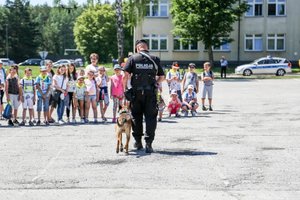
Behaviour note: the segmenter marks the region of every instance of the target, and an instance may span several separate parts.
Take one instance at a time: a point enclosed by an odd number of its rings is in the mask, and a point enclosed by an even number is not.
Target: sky
[[[50,6],[52,6],[53,2],[53,0],[30,0],[30,4],[33,5],[42,5],[46,3]],[[79,5],[84,4],[86,4],[87,0],[76,0],[74,1],[78,2]],[[68,2],[68,0],[61,0],[62,4],[67,4]],[[1,5],[5,4],[5,0],[0,0],[0,5]],[[109,0],[110,2],[114,2],[114,0]],[[105,0],[102,0],[100,1],[104,3]],[[97,0],[95,0],[96,3]]]

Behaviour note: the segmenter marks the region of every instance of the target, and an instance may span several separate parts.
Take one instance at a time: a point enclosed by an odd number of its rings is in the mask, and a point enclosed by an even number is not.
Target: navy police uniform
[[[143,134],[143,116],[145,117],[146,127],[145,135],[144,139],[147,144],[151,144],[154,140],[157,123],[157,114],[158,114],[156,98],[156,76],[164,76],[164,72],[160,64],[160,60],[157,56],[149,55],[149,51],[142,51],[143,53],[148,54],[157,65],[157,69],[152,61],[148,58],[140,53],[137,53],[131,56],[126,63],[124,70],[130,74],[131,74],[131,83],[134,93],[134,98],[131,102],[131,108],[133,119],[133,136],[136,141],[141,141]]]

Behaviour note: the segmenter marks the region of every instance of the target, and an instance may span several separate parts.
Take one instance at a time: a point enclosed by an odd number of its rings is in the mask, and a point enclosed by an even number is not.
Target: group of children
[[[98,55],[93,52],[90,56],[91,64],[84,69],[77,70],[74,64],[58,66],[55,73],[52,68],[52,61],[48,61],[45,66],[40,66],[40,73],[34,80],[32,77],[32,69],[26,68],[24,72],[24,77],[20,78],[18,74],[18,66],[11,66],[7,73],[0,62],[0,111],[2,115],[3,109],[3,97],[5,93],[7,102],[12,106],[12,116],[8,121],[9,126],[19,125],[22,126],[26,124],[26,115],[27,109],[29,119],[28,123],[30,126],[42,124],[41,119],[41,114],[43,111],[43,124],[48,125],[55,122],[52,116],[55,108],[57,112],[57,123],[62,124],[66,123],[63,118],[65,113],[67,123],[77,123],[76,118],[77,111],[81,122],[79,123],[88,123],[90,108],[92,109],[93,117],[92,122],[97,123],[98,116],[97,105],[99,105],[101,118],[103,122],[107,122],[106,113],[110,101],[108,88],[110,88],[110,97],[113,103],[113,113],[112,122],[116,122],[116,116],[118,108],[127,102],[124,97],[122,66],[116,64],[114,67],[114,75],[110,77],[106,74],[106,70],[104,66],[98,66]],[[170,99],[166,105],[162,98],[162,86],[159,87],[159,94],[158,101],[159,113],[158,120],[161,121],[164,108],[167,107],[169,116],[173,114],[179,118],[180,109],[184,116],[188,116],[189,110],[192,116],[195,116],[199,105],[197,99],[197,94],[200,90],[198,76],[195,72],[195,64],[190,63],[188,69],[183,78],[178,71],[179,67],[175,61],[166,76],[166,78],[169,88]],[[202,110],[206,111],[205,102],[206,94],[208,94],[209,106],[208,110],[212,111],[212,91],[214,75],[210,69],[210,63],[206,62],[204,65],[204,71],[201,77],[202,82],[201,89]],[[21,123],[18,122],[18,108],[21,103],[23,110]],[[37,119],[36,121],[34,108],[36,104]],[[107,86],[110,81],[110,87]]]
[[[28,123],[30,126],[42,124],[41,119],[41,114],[43,111],[43,124],[48,125],[55,122],[52,116],[55,108],[57,112],[57,123],[62,124],[66,123],[63,118],[66,115],[68,123],[76,123],[76,114],[78,110],[81,123],[88,123],[90,108],[92,109],[93,117],[93,122],[97,123],[98,115],[97,106],[99,103],[101,118],[103,122],[107,121],[105,114],[109,104],[108,83],[111,82],[111,97],[113,101],[113,117],[112,122],[116,122],[116,116],[117,108],[122,105],[123,97],[122,67],[119,65],[114,65],[114,75],[109,78],[106,74],[106,70],[104,66],[98,66],[98,55],[94,53],[90,55],[91,63],[84,69],[76,70],[75,64],[66,65],[62,65],[57,68],[55,74],[52,68],[52,61],[47,61],[45,66],[40,66],[40,73],[34,80],[32,77],[32,68],[26,68],[24,72],[24,77],[20,79],[17,65],[11,66],[6,73],[0,62],[0,106],[1,119],[3,119],[2,115],[3,111],[3,98],[5,93],[7,102],[12,108],[12,114],[8,121],[8,126],[13,126],[17,125],[24,126],[26,122],[26,113],[29,112],[28,116],[29,120]],[[21,103],[23,108],[22,116],[22,120],[19,124],[18,117],[18,109]],[[35,117],[35,106],[36,104],[37,121]]]
[[[214,75],[211,70],[211,66],[209,62],[205,62],[203,66],[204,70],[201,76],[201,82],[202,80],[201,88],[199,88],[199,79],[197,74],[195,71],[195,67],[196,67],[194,63],[190,63],[188,67],[188,72],[184,74],[184,77],[182,78],[179,72],[179,66],[177,62],[173,62],[172,67],[167,74],[166,78],[169,88],[170,99],[167,105],[169,116],[173,114],[177,117],[182,116],[178,113],[182,112],[184,116],[188,116],[189,110],[192,116],[196,115],[199,104],[197,100],[197,93],[200,92],[202,107],[202,111],[213,111],[212,106],[212,99],[213,85]],[[163,100],[160,96],[158,105],[159,109],[159,115],[158,120],[161,121],[162,119],[162,115],[165,105]],[[205,101],[207,95],[209,105],[208,109],[205,105]]]

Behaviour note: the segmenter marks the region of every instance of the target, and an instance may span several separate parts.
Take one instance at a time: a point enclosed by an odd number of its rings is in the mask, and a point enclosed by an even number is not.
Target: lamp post
[[[8,58],[9,57],[8,50],[8,24],[7,23],[5,24],[6,28],[6,57]]]

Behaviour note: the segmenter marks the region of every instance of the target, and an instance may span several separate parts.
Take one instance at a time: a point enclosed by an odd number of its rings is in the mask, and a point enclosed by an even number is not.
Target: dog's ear
[[[127,121],[131,119],[131,117],[128,113],[126,116],[126,119]]]

